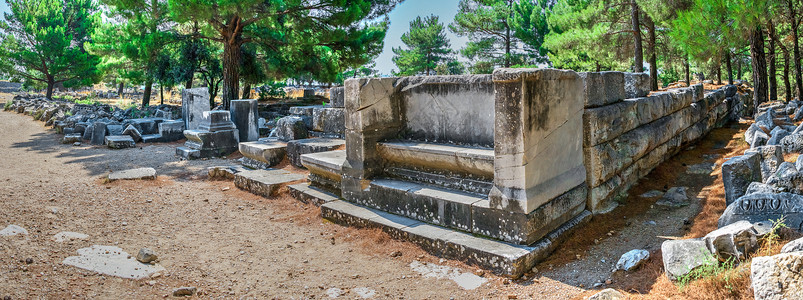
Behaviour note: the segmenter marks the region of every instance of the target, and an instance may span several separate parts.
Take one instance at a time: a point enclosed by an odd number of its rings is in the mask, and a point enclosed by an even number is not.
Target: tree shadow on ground
[[[183,160],[176,156],[175,148],[183,145],[183,140],[170,143],[156,143],[152,144],[138,143],[135,148],[121,149],[111,149],[101,145],[89,145],[89,141],[81,141],[82,146],[75,146],[71,144],[60,144],[63,135],[56,133],[53,129],[49,129],[45,132],[41,132],[31,135],[27,141],[13,143],[10,147],[43,153],[57,153],[54,157],[66,164],[80,164],[92,176],[101,176],[113,171],[144,167],[151,167],[157,170],[158,175],[167,175],[180,178],[193,174],[205,173],[208,166],[231,165],[238,163],[233,159]]]

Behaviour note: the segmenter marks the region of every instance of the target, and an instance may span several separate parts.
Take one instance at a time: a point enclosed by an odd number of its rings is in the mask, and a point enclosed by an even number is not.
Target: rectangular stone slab
[[[138,168],[136,169],[132,169],[113,172],[108,176],[108,181],[122,180],[145,179],[155,179],[156,175],[156,172],[154,168]]]
[[[480,178],[494,178],[494,149],[456,145],[397,141],[379,143],[377,148],[383,159],[396,166],[405,167],[421,168],[427,170],[449,171],[461,174],[474,175]]]
[[[306,177],[302,174],[294,173],[283,170],[270,169],[268,170],[262,170],[246,171],[235,174],[234,183],[239,188],[264,197],[272,197],[278,190],[282,186],[295,181],[301,180]]]
[[[543,259],[558,246],[561,241],[566,238],[572,229],[587,221],[590,217],[590,213],[586,212],[569,221],[532,246],[515,245],[495,240],[482,238],[469,234],[429,224],[351,203],[341,200],[327,203],[321,206],[321,217],[340,224],[359,227],[379,228],[389,233],[392,237],[413,242],[432,254],[451,259],[456,259],[473,264],[500,274],[517,277],[528,271],[538,262]]]
[[[301,159],[302,165],[310,171],[310,173],[339,183],[342,177],[342,166],[346,159],[346,150],[336,150],[332,151],[305,154],[301,155]]]
[[[308,183],[298,183],[300,184],[289,185],[288,189],[291,195],[298,200],[305,203],[310,203],[319,206],[329,202],[338,200],[340,198],[338,196],[323,189],[313,186]]]
[[[279,164],[284,159],[286,151],[286,144],[281,142],[266,142],[259,141],[255,142],[243,142],[239,143],[239,150],[242,155],[247,158],[256,161],[249,167],[260,168],[267,168]]]

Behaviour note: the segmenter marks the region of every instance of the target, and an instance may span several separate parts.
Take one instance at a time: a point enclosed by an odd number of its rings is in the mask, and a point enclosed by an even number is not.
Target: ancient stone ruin
[[[749,94],[739,93],[734,85],[705,94],[700,85],[649,95],[646,75],[617,72],[585,73],[547,69],[498,69],[491,75],[443,76],[349,79],[345,86],[345,150],[300,154],[301,164],[310,171],[310,185],[293,185],[290,190],[301,200],[322,203],[322,216],[334,221],[355,226],[379,227],[396,237],[413,241],[429,251],[447,257],[462,259],[502,273],[520,275],[552,251],[571,229],[588,220],[592,213],[605,213],[614,206],[614,199],[657,165],[712,129],[739,115],[743,101]]]

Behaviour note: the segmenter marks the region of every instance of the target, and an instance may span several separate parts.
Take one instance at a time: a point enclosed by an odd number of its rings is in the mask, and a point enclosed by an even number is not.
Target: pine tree
[[[229,101],[238,97],[240,77],[241,46],[250,43],[258,43],[263,49],[269,74],[291,77],[300,74],[308,73],[323,81],[334,81],[341,72],[347,68],[365,64],[372,56],[365,54],[377,54],[381,49],[388,22],[371,22],[391,10],[400,0],[331,0],[309,1],[259,0],[226,1],[200,0],[174,0],[169,2],[172,14],[178,22],[194,21],[207,26],[200,32],[199,36],[223,44],[223,89],[222,96],[225,108],[229,107]]]
[[[127,60],[127,68],[121,71],[123,76],[134,82],[144,84],[145,88],[141,104],[144,107],[149,105],[156,72],[155,68],[162,52],[169,45],[175,42],[177,38],[173,29],[174,23],[170,18],[167,2],[158,0],[101,0],[109,8],[108,17],[119,22],[105,25],[97,33],[94,37],[94,41],[89,47],[90,51],[108,57],[124,56]]]
[[[91,0],[7,0],[11,13],[5,13],[5,20],[0,20],[0,38],[3,42],[0,48],[0,70],[9,75],[32,82],[39,82],[47,85],[47,98],[52,98],[54,86],[61,83],[66,87],[92,84],[100,81],[102,74],[97,67],[100,62],[100,58],[87,52],[84,48],[85,43],[91,42],[91,36],[100,21],[97,5]]]
[[[395,54],[393,61],[399,69],[398,74],[406,76],[420,74],[430,75],[433,70],[443,61],[449,60],[449,55],[451,51],[449,42],[445,34],[443,24],[439,23],[437,16],[431,15],[424,18],[418,17],[410,22],[410,28],[408,32],[403,34],[401,39],[408,49],[396,48],[391,49]]]

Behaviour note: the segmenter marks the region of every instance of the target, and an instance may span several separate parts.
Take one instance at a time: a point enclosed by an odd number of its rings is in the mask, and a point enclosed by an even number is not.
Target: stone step
[[[306,178],[303,174],[289,172],[284,170],[274,169],[269,169],[265,170],[261,170],[245,171],[234,174],[234,184],[239,188],[264,197],[271,197],[283,186]]]
[[[243,142],[239,143],[239,151],[244,157],[242,161],[242,164],[248,167],[256,169],[265,169],[279,164],[285,157],[287,145],[285,143],[276,141],[272,142],[264,141],[257,141],[255,142]]]
[[[412,168],[421,170],[464,175],[473,178],[489,181],[493,179],[494,169],[494,149],[445,144],[424,143],[404,141],[378,142],[378,151],[384,160],[392,167]]]
[[[446,258],[458,260],[484,268],[500,274],[518,277],[528,271],[538,262],[546,258],[568,235],[568,231],[587,221],[591,215],[587,210],[582,213],[530,246],[517,245],[494,240],[477,237],[470,234],[441,227],[404,217],[354,204],[341,200],[337,200],[321,205],[322,218],[344,225],[359,227],[379,228],[388,233],[391,237],[412,242],[431,254]]]
[[[438,225],[473,232],[473,210],[478,209],[485,209],[489,202],[486,196],[406,181],[387,179],[381,179],[370,182],[368,199],[360,199],[361,203],[371,207],[399,215]]]
[[[331,151],[305,154],[301,155],[301,164],[310,171],[309,179],[313,183],[333,189],[340,190],[340,186],[342,170],[342,166],[346,159],[346,150],[336,150]]]
[[[303,139],[290,141],[287,144],[287,152],[288,158],[291,164],[297,167],[304,167],[301,158],[302,155],[312,153],[331,151],[343,147],[345,144],[345,140],[341,139],[319,138],[311,138],[307,139]]]
[[[313,204],[317,206],[333,201],[339,200],[338,196],[323,189],[309,184],[310,183],[301,183],[288,186],[289,193],[295,198],[301,202]]]
[[[488,195],[493,187],[493,182],[491,181],[454,176],[451,174],[445,174],[415,170],[407,168],[395,167],[386,167],[384,170],[386,175],[389,177],[407,181],[411,181],[453,189],[484,195]]]
[[[188,147],[182,146],[180,146],[176,148],[176,155],[180,157],[180,158],[192,160],[190,159],[196,159],[200,158],[200,150],[194,149],[192,149]]]

